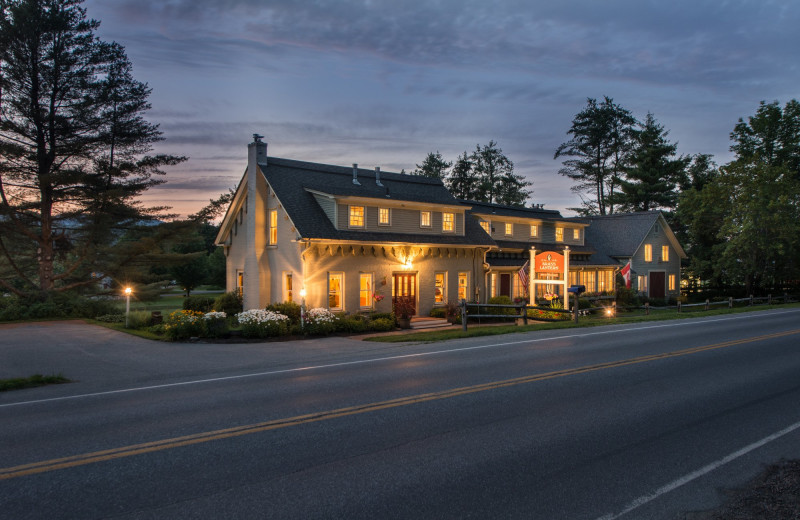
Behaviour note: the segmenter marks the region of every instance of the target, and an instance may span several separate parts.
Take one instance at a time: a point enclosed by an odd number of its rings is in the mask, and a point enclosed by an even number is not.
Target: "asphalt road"
[[[715,506],[725,497],[721,490],[745,483],[768,463],[784,458],[800,458],[800,309],[785,309],[728,316],[501,336],[422,345],[386,345],[341,338],[296,342],[232,345],[154,343],[77,322],[0,326],[0,378],[59,372],[78,382],[0,394],[0,518],[570,518],[683,518],[686,513]]]

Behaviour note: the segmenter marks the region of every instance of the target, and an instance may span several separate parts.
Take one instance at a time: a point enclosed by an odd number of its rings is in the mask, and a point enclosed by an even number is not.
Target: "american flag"
[[[529,285],[529,280],[528,271],[529,261],[526,261],[524,265],[520,269],[518,272],[518,276],[522,287],[523,287],[526,294],[528,293]]]

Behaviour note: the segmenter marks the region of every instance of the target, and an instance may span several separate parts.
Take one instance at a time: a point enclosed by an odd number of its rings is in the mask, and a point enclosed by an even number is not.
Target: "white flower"
[[[312,308],[306,312],[305,317],[308,322],[316,324],[329,323],[334,323],[336,319],[335,315],[327,309],[323,308]]]
[[[212,311],[210,312],[209,312],[204,315],[204,319],[208,320],[217,319],[223,319],[227,317],[227,316],[225,312],[220,312]]]
[[[273,321],[279,322],[280,321],[289,321],[288,317],[279,313],[262,309],[250,309],[236,315],[238,322],[243,325],[252,324],[258,324]]]

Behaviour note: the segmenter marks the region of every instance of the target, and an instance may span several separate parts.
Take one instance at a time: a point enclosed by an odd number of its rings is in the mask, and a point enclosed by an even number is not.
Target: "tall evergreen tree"
[[[668,142],[667,137],[669,132],[660,125],[652,114],[648,113],[645,119],[633,133],[633,145],[624,172],[624,177],[619,180],[620,190],[613,199],[622,211],[647,211],[655,209],[673,210],[677,202],[678,187],[686,183],[686,171],[690,158],[676,156],[677,144]]]
[[[554,159],[561,157],[575,157],[564,161],[559,173],[571,179],[577,183],[570,189],[580,195],[583,201],[583,208],[572,208],[583,214],[597,214],[604,215],[614,213],[614,198],[632,141],[632,130],[636,120],[629,111],[614,103],[612,98],[606,96],[601,104],[596,99],[588,98],[586,107],[574,117],[568,134],[572,136],[570,140],[560,145],[554,155]]]
[[[411,174],[432,178],[445,179],[448,173],[449,168],[454,164],[445,160],[444,159],[439,151],[435,152],[430,152],[423,161],[421,165],[417,164],[415,169]]]
[[[457,159],[449,175],[445,180],[445,185],[453,196],[460,199],[469,200],[474,200],[478,197],[479,182],[474,170],[472,160],[465,150]]]
[[[495,141],[491,140],[488,144],[483,146],[477,145],[475,150],[472,154],[471,158],[479,185],[477,200],[485,202],[512,205],[523,205],[531,193],[526,187],[531,186],[531,182],[525,180],[522,176],[514,174],[514,166],[512,161],[505,156]]]
[[[121,45],[101,41],[95,34],[100,22],[87,18],[79,0],[4,0],[0,5],[0,252],[4,268],[0,271],[13,273],[0,279],[0,286],[19,294],[61,291],[92,283],[89,273],[98,271],[109,274],[119,256],[109,245],[122,231],[156,217],[163,208],[145,208],[135,201],[137,196],[149,188],[163,182],[161,167],[185,160],[180,157],[147,154],[162,137],[158,127],[145,121],[143,115],[148,109],[149,86],[133,79],[129,62]]]

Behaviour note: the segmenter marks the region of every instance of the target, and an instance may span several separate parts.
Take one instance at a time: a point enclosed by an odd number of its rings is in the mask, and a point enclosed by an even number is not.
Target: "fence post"
[[[768,305],[772,305],[772,298],[771,294],[772,293],[768,294]]]
[[[523,304],[521,307],[523,325],[527,325],[528,323],[527,309],[527,305]]]
[[[710,301],[711,300],[707,299],[705,301],[705,310],[708,311],[710,306]]]
[[[612,303],[612,307],[613,317],[616,318],[617,316],[617,303],[615,299]]]
[[[680,313],[681,313],[681,302],[679,299],[677,302],[677,312]]]
[[[784,295],[784,304],[789,303],[789,298],[788,293],[785,292]]]
[[[754,305],[754,296],[751,294],[750,296],[749,305],[752,306]]]
[[[650,309],[649,302],[645,302],[644,306],[645,308],[645,314],[648,315],[650,314]]]
[[[574,299],[573,308],[573,315],[574,323],[578,325],[579,305],[577,294]]]
[[[466,300],[462,299],[460,304],[461,310],[462,329],[463,331],[467,331],[467,313]]]
[[[729,308],[733,308],[733,301],[734,301],[733,297],[729,297],[728,303],[729,307]]]

